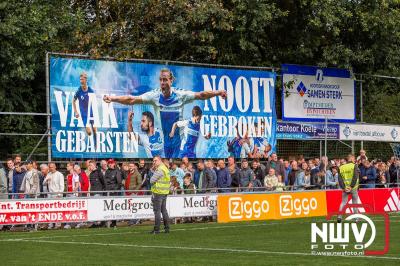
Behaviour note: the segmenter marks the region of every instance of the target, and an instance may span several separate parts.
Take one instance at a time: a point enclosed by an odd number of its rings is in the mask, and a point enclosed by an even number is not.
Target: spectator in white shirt
[[[45,178],[43,183],[48,186],[48,189],[50,193],[49,196],[52,198],[60,198],[63,196],[64,188],[64,178],[63,174],[56,170],[56,164],[52,162],[50,162],[48,166],[49,170],[49,172]],[[79,175],[78,177],[78,183],[79,181]]]

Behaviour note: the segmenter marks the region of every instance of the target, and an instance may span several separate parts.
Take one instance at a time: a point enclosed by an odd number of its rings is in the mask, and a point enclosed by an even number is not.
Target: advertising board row
[[[63,222],[75,222],[98,221],[116,220],[147,219],[154,218],[151,196],[141,196],[139,197],[120,197],[69,199],[38,199],[16,200],[6,200],[0,202],[0,224],[19,224],[40,223]],[[188,217],[211,216],[217,214],[217,195],[213,194],[203,195],[193,195],[169,196],[167,203],[167,209],[171,218],[178,217]]]
[[[326,191],[311,191],[275,193],[237,194],[205,194],[169,196],[167,200],[167,209],[171,218],[182,217],[218,216],[218,222],[223,223],[227,222],[261,220],[272,220],[307,217],[324,216],[330,213],[338,213],[341,200],[341,190],[328,190]],[[139,219],[154,219],[151,196],[127,197],[101,197],[69,199],[41,199],[5,200],[0,202],[0,225],[9,224],[48,223],[57,222],[78,222]],[[370,207],[370,211],[379,212],[391,212],[400,211],[400,202],[399,198],[400,188],[383,188],[381,189],[367,189],[359,191],[360,203]],[[348,209],[348,213],[354,212],[352,209]],[[355,203],[349,199],[349,204]],[[360,212],[366,211],[360,208]]]

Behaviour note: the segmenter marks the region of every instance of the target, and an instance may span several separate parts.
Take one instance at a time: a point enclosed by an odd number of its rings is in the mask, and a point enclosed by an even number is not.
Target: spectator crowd
[[[251,162],[247,159],[236,160],[233,156],[227,159],[190,161],[185,157],[178,161],[164,159],[163,163],[168,167],[171,179],[170,184],[170,194],[217,193],[267,191],[265,192],[298,190],[339,189],[339,167],[347,162],[339,158],[330,160],[326,157],[306,159],[301,155],[295,160],[286,160],[278,157],[276,153],[272,153],[266,162],[254,157]],[[47,198],[116,196],[150,194],[151,185],[150,179],[155,171],[154,167],[148,164],[142,159],[117,163],[114,159],[102,160],[89,160],[80,163],[68,162],[63,171],[57,169],[56,163],[52,162],[40,164],[30,160],[22,161],[22,157],[18,155],[13,158],[7,159],[5,166],[0,165],[0,199]],[[393,157],[387,162],[380,160],[370,160],[362,149],[356,161],[361,189],[372,188],[397,187],[399,183],[400,169],[400,160]],[[47,228],[60,227],[60,224],[49,224]],[[104,226],[104,223],[95,223],[91,226]],[[141,221],[133,220],[128,223],[135,224]],[[63,228],[71,228],[68,223]],[[79,224],[74,227],[82,226]]]
[[[171,183],[170,194],[191,193],[210,193],[265,191],[299,190],[322,189],[338,189],[339,166],[346,163],[345,159],[334,159],[330,160],[326,157],[306,159],[301,156],[296,160],[285,160],[272,153],[267,161],[263,162],[256,158],[251,161],[242,158],[239,163],[233,156],[227,159],[190,161],[185,156],[180,162],[164,159],[164,164],[170,169]],[[113,159],[97,161],[89,160],[81,164],[73,162],[67,163],[65,171],[60,172],[54,162],[39,165],[34,161],[28,160],[23,162],[18,154],[14,159],[10,158],[6,161],[6,166],[0,166],[0,198],[32,198],[37,197],[60,198],[64,196],[90,196],[143,195],[151,189],[150,179],[155,169],[146,163],[144,159],[140,159],[136,162],[132,161],[118,163]],[[370,161],[366,155],[365,151],[361,150],[357,158],[360,180],[360,188],[388,187],[397,186],[400,161],[393,157],[388,161],[374,160]]]

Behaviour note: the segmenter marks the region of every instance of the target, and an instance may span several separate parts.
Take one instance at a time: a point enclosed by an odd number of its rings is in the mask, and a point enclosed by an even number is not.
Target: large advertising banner
[[[276,139],[303,140],[321,140],[326,138],[329,139],[339,139],[339,124],[327,124],[327,130],[325,130],[325,123],[300,123],[278,122],[277,125]]]
[[[282,104],[282,119],[294,121],[324,121],[325,119],[346,122],[355,122],[355,81],[351,76],[350,71],[344,69],[322,68],[311,66],[290,65],[286,64],[282,66],[283,83]]]
[[[0,225],[5,224],[18,224],[41,223],[68,222],[79,222],[87,220],[88,210],[88,204],[86,199],[56,199],[50,200],[5,200],[0,202]]]
[[[369,124],[340,124],[340,139],[343,140],[369,141],[400,142],[400,137],[399,135],[400,131],[400,126],[381,125]]]
[[[239,158],[243,149],[257,149],[261,152],[268,153],[275,148],[276,117],[275,108],[275,73],[259,70],[173,65],[167,65],[134,61],[123,62],[50,56],[49,69],[50,99],[52,118],[52,157],[73,158],[149,158],[159,155],[168,158],[225,158],[231,155]]]

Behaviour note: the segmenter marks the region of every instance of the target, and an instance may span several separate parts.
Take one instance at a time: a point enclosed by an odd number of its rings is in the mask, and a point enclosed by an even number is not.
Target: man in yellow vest
[[[150,234],[156,234],[160,233],[161,217],[162,213],[165,233],[169,233],[169,218],[168,213],[166,207],[167,196],[170,190],[170,177],[169,170],[162,161],[161,156],[155,156],[153,159],[153,165],[156,170],[150,180],[151,185],[153,209],[155,217],[155,224],[154,229]]]
[[[347,159],[347,163],[341,166],[340,165],[339,178],[339,185],[342,190],[342,201],[338,212],[342,212],[344,207],[348,201],[348,196],[351,195],[353,204],[358,204],[358,198],[359,177],[360,173],[358,167],[355,163],[355,155],[350,154]],[[338,215],[338,223],[340,223],[342,219],[342,215]],[[353,208],[353,213],[358,213],[358,208]]]

